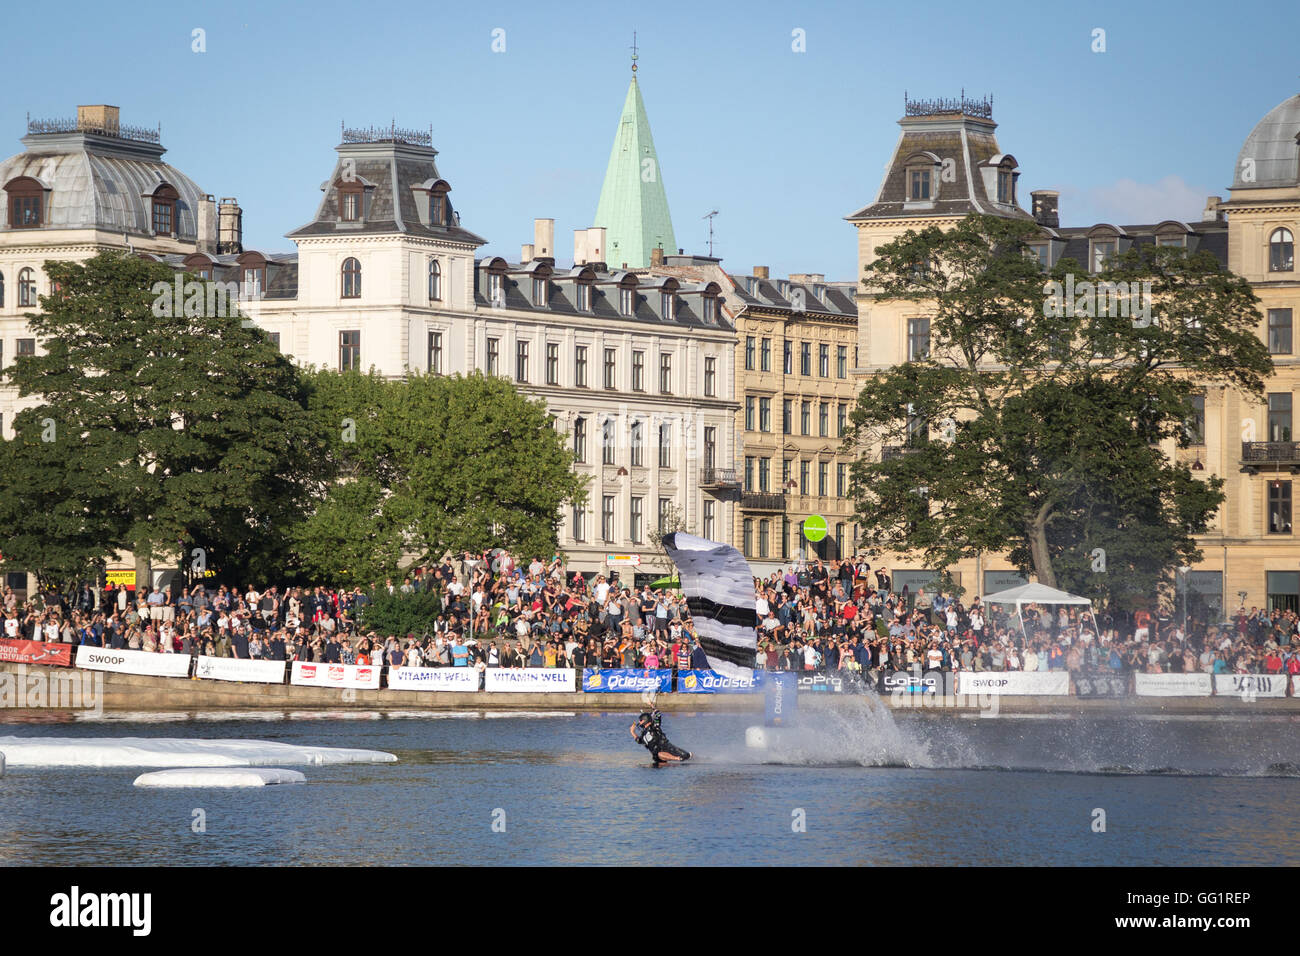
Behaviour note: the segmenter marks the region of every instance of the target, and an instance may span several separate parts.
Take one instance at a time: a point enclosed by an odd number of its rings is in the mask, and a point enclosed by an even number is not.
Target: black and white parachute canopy
[[[756,633],[756,604],[752,571],[743,556],[732,546],[679,532],[664,536],[662,543],[668,555],[679,569],[679,578],[701,645],[713,670],[727,677],[752,677],[757,646]]]

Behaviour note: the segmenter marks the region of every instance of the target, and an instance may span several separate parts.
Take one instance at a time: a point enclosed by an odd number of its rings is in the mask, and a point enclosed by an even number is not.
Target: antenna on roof
[[[713,218],[720,213],[716,209],[701,218],[709,220],[709,228],[708,253],[711,259],[713,255],[713,238],[714,234],[713,225]]]
[[[637,51],[636,32],[634,29],[634,41],[631,47],[632,52],[631,59],[632,60],[631,71],[635,75],[637,68],[636,62],[638,58]]]

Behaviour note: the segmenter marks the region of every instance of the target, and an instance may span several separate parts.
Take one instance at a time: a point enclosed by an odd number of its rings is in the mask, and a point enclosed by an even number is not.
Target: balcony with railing
[[[1300,471],[1300,442],[1290,441],[1273,441],[1269,442],[1243,442],[1241,456],[1242,470],[1247,473],[1255,473],[1262,467],[1286,467],[1295,472]]]
[[[740,503],[742,510],[755,511],[781,512],[785,511],[785,495],[778,493],[766,493],[762,492],[756,493],[747,492],[742,495]]]
[[[881,462],[887,461],[907,455],[916,452],[918,449],[905,446],[897,446],[892,445],[881,447]]]
[[[740,487],[740,481],[737,470],[733,468],[702,468],[700,472],[700,487],[707,489],[732,489]]]

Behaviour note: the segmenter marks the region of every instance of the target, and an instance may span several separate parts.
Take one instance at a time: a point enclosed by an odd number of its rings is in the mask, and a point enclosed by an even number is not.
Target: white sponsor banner
[[[954,693],[965,695],[975,694],[992,695],[1034,695],[1067,696],[1069,692],[1069,671],[1051,671],[966,672],[955,673]]]
[[[1265,697],[1270,698],[1286,698],[1287,684],[1287,675],[1235,674],[1213,674],[1214,692],[1216,696],[1234,696],[1246,699]]]
[[[114,650],[82,645],[77,648],[76,666],[87,669],[154,676],[189,677],[190,655],[136,651],[132,650]]]
[[[293,661],[291,683],[297,685],[368,689],[379,689],[380,669],[379,665],[348,665],[317,662],[313,663]]]
[[[1135,693],[1140,696],[1210,696],[1212,691],[1211,675],[1206,673],[1158,674],[1135,673]]]
[[[486,691],[508,692],[555,693],[575,691],[575,670],[571,668],[525,668],[521,669],[489,668],[485,672],[485,687]]]
[[[390,668],[388,680],[388,688],[394,690],[478,692],[478,671],[471,667],[449,667],[435,668],[413,667]]]
[[[198,656],[195,675],[201,679],[207,679],[258,683],[283,684],[285,672],[285,662],[260,660]]]

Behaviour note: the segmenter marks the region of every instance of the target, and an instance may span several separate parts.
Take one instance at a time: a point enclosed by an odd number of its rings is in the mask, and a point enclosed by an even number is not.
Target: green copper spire
[[[658,158],[654,146],[648,119],[637,81],[633,74],[614,141],[593,225],[606,228],[606,261],[611,269],[620,269],[625,262],[629,268],[649,267],[652,248],[662,246],[666,254],[676,254],[676,244]]]

